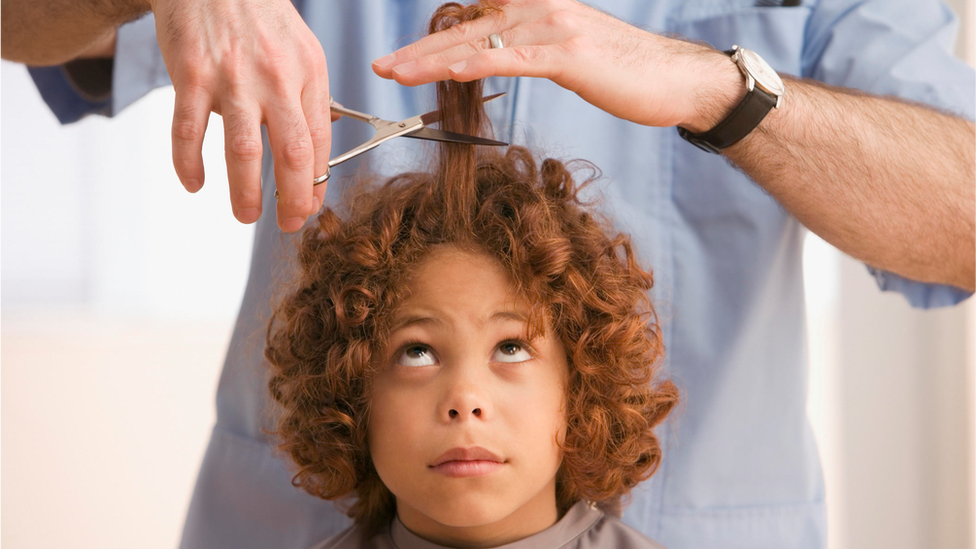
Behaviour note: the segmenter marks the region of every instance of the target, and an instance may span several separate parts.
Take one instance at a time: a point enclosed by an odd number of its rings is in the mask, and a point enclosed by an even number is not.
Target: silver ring
[[[500,49],[504,47],[500,37],[497,33],[491,33],[488,37],[490,48],[495,49]]]
[[[324,175],[317,177],[313,179],[313,186],[316,186],[329,180],[330,176],[331,176],[331,172],[328,166],[326,172]],[[277,190],[275,190],[274,196],[277,200],[280,198],[279,194]]]

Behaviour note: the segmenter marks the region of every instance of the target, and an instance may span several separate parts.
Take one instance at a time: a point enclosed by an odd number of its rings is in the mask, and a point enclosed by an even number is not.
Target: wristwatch
[[[746,78],[747,93],[743,100],[729,115],[710,130],[695,134],[682,127],[677,128],[679,135],[701,149],[711,153],[720,154],[721,150],[741,140],[757,126],[772,108],[778,108],[785,90],[782,80],[774,69],[753,51],[734,45],[732,49],[726,51]]]

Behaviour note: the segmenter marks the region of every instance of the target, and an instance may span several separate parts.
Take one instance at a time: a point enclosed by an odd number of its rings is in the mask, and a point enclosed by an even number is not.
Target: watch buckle
[[[721,155],[721,150],[710,143],[709,142],[697,139],[693,139],[688,141],[697,147],[702,150],[709,153]]]

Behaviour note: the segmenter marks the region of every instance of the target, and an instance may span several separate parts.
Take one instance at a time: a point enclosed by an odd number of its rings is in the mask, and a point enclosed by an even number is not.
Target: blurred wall
[[[170,154],[170,129],[174,95],[171,87],[157,90],[113,119],[91,116],[75,124],[61,127],[41,100],[23,66],[2,61],[2,164],[2,264],[3,311],[46,306],[81,305],[104,313],[161,316],[170,318],[225,319],[236,313],[246,279],[253,229],[233,219],[227,188],[220,117],[213,114],[204,145],[207,178],[204,188],[194,195],[185,192],[175,175]]]
[[[227,192],[220,118],[213,115],[204,148],[208,182],[195,196],[185,192],[172,169],[169,138],[174,95],[171,88],[158,90],[111,120],[93,117],[62,128],[40,99],[23,66],[0,62],[0,151],[0,207],[2,347],[2,525],[0,545],[10,548],[56,547],[169,549],[176,547],[195,478],[214,419],[214,391],[246,280],[253,229],[234,221]]]
[[[851,549],[867,547],[964,549],[976,546],[976,368],[976,303],[971,299],[960,307],[926,311],[911,309],[901,295],[880,292],[862,264],[848,258],[812,234],[808,238],[804,255],[810,341],[810,397],[807,410],[817,437],[825,477],[828,518],[828,546],[832,549]],[[962,19],[956,54],[972,66],[976,60],[976,11],[973,0],[955,0],[948,2]]]

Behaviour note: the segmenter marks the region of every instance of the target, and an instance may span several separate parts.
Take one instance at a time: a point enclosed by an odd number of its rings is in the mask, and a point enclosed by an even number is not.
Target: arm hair
[[[2,21],[0,55],[3,59],[32,65],[58,65],[81,56],[103,55],[108,51],[107,44],[114,43],[115,30],[119,25],[137,18],[150,10],[149,0],[3,0],[0,4],[0,21]]]

